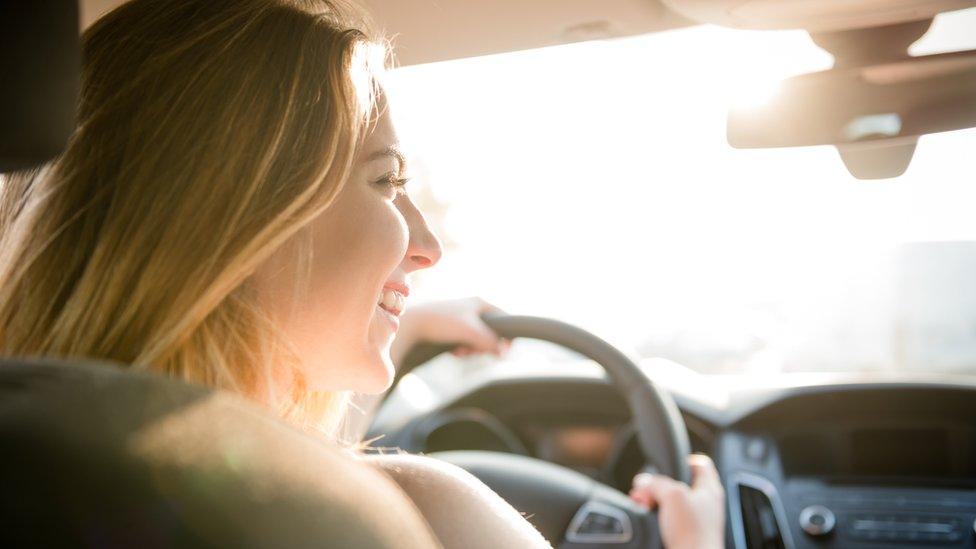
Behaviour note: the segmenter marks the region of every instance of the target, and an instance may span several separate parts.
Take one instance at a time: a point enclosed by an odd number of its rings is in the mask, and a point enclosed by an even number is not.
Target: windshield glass
[[[880,370],[976,372],[976,178],[974,129],[922,137],[908,172],[894,180],[862,181],[850,177],[833,147],[733,150],[725,140],[725,114],[732,101],[761,100],[775,81],[796,74],[830,68],[832,60],[802,32],[753,32],[701,26],[631,38],[592,42],[396,69],[387,83],[405,144],[412,156],[412,190],[444,240],[447,252],[441,264],[414,281],[420,299],[479,294],[512,313],[552,316],[582,326],[639,355],[666,357],[705,373]],[[929,34],[912,47],[915,55],[976,48],[976,8],[939,16]]]

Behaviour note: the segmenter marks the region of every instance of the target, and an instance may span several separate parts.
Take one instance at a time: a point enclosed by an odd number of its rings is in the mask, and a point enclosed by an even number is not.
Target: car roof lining
[[[631,36],[691,25],[690,21],[668,9],[658,0],[536,0],[530,3],[519,0],[360,0],[384,35],[390,37],[395,47],[397,64],[402,66],[529,49],[587,40]],[[82,26],[87,27],[102,15],[121,4],[124,0],[80,0]]]

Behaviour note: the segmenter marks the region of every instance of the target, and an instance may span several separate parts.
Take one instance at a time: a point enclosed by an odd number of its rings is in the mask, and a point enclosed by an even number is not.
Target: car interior
[[[426,115],[417,142],[431,148],[427,197],[434,222],[458,242],[458,259],[420,285],[456,290],[435,276],[478,281],[496,292],[508,313],[485,313],[484,323],[516,344],[506,356],[457,358],[449,345],[419,345],[408,354],[366,433],[367,451],[420,453],[464,468],[508,501],[557,548],[663,547],[655,514],[626,497],[635,474],[649,470],[689,482],[688,454],[704,453],[715,461],[727,496],[726,546],[738,549],[865,548],[976,548],[976,252],[971,210],[976,171],[967,151],[976,150],[976,0],[603,0],[368,0],[364,4],[392,42],[398,67],[390,72],[407,119]],[[340,454],[217,392],[117,365],[42,358],[0,359],[0,546],[312,547],[436,547],[424,520],[387,478],[338,459]],[[0,13],[0,173],[37,167],[57,156],[72,132],[80,77],[80,32],[120,0],[4,2]],[[589,172],[583,157],[574,159],[591,195],[565,198],[549,211],[524,190],[525,212],[512,200],[505,219],[471,217],[486,198],[437,193],[437,179],[452,179],[465,154],[447,143],[467,139],[497,147],[498,180],[529,166],[502,194],[536,183],[532,155],[521,152],[549,134],[636,157],[675,156],[646,168],[670,194],[688,178],[689,196],[676,201],[674,219],[591,179],[622,179],[612,170]],[[539,248],[573,231],[565,219],[608,224],[642,208],[669,221],[674,234],[635,233],[632,240],[592,255],[648,255],[635,264],[604,261],[579,281],[545,267],[562,259]],[[712,107],[696,100],[723,87],[682,88],[681,74],[711,74],[729,63],[713,48],[738,37],[785,67],[767,95]],[[459,112],[486,119],[517,111],[519,94],[574,107],[564,127],[544,116],[523,119],[527,140],[483,129],[458,136]],[[682,216],[744,240],[782,233],[787,249],[763,250],[751,270],[721,256],[728,241],[674,240]],[[794,273],[804,281],[793,301],[750,305],[751,316],[722,317],[718,296],[768,290]],[[802,262],[789,217],[809,219],[775,202],[794,177],[815,186],[787,199],[805,212],[829,204],[816,214],[823,226],[803,229],[811,242],[828,242]],[[883,272],[857,270],[864,248],[832,249],[834,241],[896,242]],[[579,82],[645,94],[630,77],[652,79],[648,108],[627,105],[623,111]],[[650,146],[629,143],[605,117],[641,126],[636,136],[655,132],[654,109],[676,112]],[[699,118],[716,127],[715,158],[661,150],[715,138],[695,132]],[[468,71],[482,71],[484,95],[449,104],[437,91],[463,89]],[[922,204],[934,213],[920,221],[884,211],[896,191],[906,208]],[[560,143],[539,146],[541,161],[572,154]],[[703,206],[700,189],[720,189],[727,205]],[[749,90],[751,57],[728,72]],[[629,47],[663,56],[635,65],[622,52]],[[800,39],[816,61],[801,61],[783,39]],[[944,30],[946,46],[921,52],[913,47]],[[941,178],[959,193],[923,194]],[[847,288],[835,296],[819,289],[828,278]],[[465,236],[498,244],[499,248],[464,247]],[[489,267],[506,250],[521,260]],[[835,204],[845,193],[859,193],[849,207]],[[698,187],[689,174],[699,174],[714,186]],[[768,212],[777,225],[749,221]],[[569,283],[585,296],[567,298]],[[577,200],[600,213],[574,209]]]

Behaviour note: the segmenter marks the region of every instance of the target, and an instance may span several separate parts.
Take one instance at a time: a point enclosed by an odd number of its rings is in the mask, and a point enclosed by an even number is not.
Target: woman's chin
[[[378,354],[364,366],[364,373],[362,381],[363,386],[355,391],[364,394],[379,394],[389,389],[393,381],[395,374],[395,369],[388,352]]]
[[[395,373],[395,368],[390,357],[388,345],[381,348],[368,348],[361,359],[357,361],[358,367],[351,371],[352,375],[347,381],[345,390],[350,390],[357,393],[368,394],[379,394],[387,390],[392,383]]]
[[[361,353],[357,359],[351,358],[343,362],[347,364],[355,364],[356,367],[337,371],[333,369],[321,370],[307,376],[308,388],[314,391],[348,391],[365,394],[379,394],[387,390],[393,382],[395,370],[387,348],[382,351],[372,349],[365,353]]]

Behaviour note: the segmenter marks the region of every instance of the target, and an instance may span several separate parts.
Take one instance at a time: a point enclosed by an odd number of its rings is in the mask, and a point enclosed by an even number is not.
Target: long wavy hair
[[[307,392],[295,354],[262,308],[248,280],[257,266],[303,227],[330,206],[348,176],[354,156],[375,117],[378,74],[386,58],[384,45],[372,37],[362,12],[331,0],[132,0],[100,19],[83,35],[83,82],[77,129],[61,157],[43,169],[12,175],[0,184],[0,353],[10,356],[46,356],[105,359],[244,394],[305,427],[334,433],[340,419],[343,396]],[[297,245],[295,260],[307,262],[308,249]],[[288,379],[287,390],[275,391],[280,379]]]

